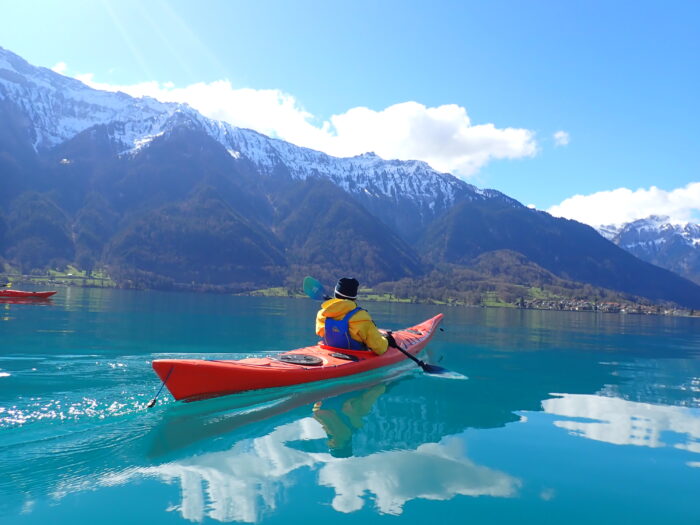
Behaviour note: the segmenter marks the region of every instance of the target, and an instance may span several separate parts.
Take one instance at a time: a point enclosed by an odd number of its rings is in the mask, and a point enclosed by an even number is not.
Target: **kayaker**
[[[388,346],[396,346],[396,342],[391,334],[384,335],[377,329],[368,312],[357,306],[356,301],[359,283],[355,278],[340,278],[334,290],[334,297],[324,302],[316,317],[316,334],[323,338],[325,344],[332,347],[356,350],[370,350],[379,355],[385,353]]]

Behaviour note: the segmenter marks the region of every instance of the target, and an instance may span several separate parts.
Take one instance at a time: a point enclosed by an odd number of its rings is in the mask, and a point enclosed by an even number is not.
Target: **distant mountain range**
[[[508,269],[521,265],[526,272],[644,297],[700,307],[700,287],[671,272],[640,260],[600,236],[593,228],[528,208],[496,190],[483,190],[419,161],[384,160],[371,153],[349,158],[337,158],[204,117],[188,106],[96,90],[45,68],[34,67],[15,54],[0,48],[0,211],[0,257],[26,271],[74,262],[84,269],[103,265],[123,285],[159,287],[190,286],[227,290],[296,283],[307,272],[329,282],[341,275],[355,275],[367,284],[426,278],[439,267],[484,268],[487,253],[507,253]]]
[[[598,229],[603,235],[617,245],[639,258],[656,265],[670,270],[700,284],[700,225],[692,223],[673,224],[667,216],[651,216],[647,218],[627,223],[621,226],[604,226]]]

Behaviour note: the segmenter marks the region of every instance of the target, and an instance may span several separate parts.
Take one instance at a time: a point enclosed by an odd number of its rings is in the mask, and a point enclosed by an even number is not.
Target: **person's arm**
[[[359,338],[363,341],[365,345],[375,353],[381,355],[387,351],[388,343],[387,339],[379,332],[371,318],[367,318],[357,323],[357,330]]]
[[[317,313],[316,322],[316,334],[320,337],[324,337],[325,333],[325,318],[322,314],[322,310],[321,310]]]

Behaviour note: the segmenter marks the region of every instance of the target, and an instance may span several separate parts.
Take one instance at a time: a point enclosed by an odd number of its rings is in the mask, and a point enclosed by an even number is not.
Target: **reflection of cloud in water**
[[[574,418],[585,418],[594,421],[556,421],[555,425],[587,438],[615,444],[660,447],[671,445],[676,448],[700,454],[700,409],[672,406],[654,405],[601,396],[564,394],[557,398],[544,401],[543,408],[547,413]],[[664,433],[673,433],[677,436],[665,441]],[[679,442],[679,436],[685,436],[684,442]]]
[[[319,469],[319,485],[335,488],[335,494],[332,504],[334,509],[341,512],[351,512],[363,508],[363,493],[374,493],[380,513],[401,514],[403,503],[416,498],[446,500],[456,495],[508,497],[514,495],[521,482],[507,474],[474,464],[465,457],[463,441],[458,437],[447,437],[440,442],[420,445],[416,450],[386,451],[362,457],[336,458],[325,452],[308,452],[287,446],[287,443],[322,439],[327,437],[321,426],[313,418],[305,418],[282,426],[265,436],[238,442],[231,450],[200,455],[154,467],[142,468],[101,480],[103,484],[123,483],[135,475],[155,476],[167,482],[180,481],[182,493],[182,504],[171,510],[178,510],[187,520],[200,521],[207,517],[223,522],[237,521],[257,522],[265,511],[274,510],[281,491],[293,483],[289,476],[293,471],[305,467]]]
[[[311,467],[317,463],[316,455],[284,446],[287,441],[325,438],[325,433],[313,419],[307,418],[278,428],[266,436],[238,442],[231,450],[194,456],[187,459],[158,466],[138,469],[128,475],[138,474],[156,476],[168,482],[179,480],[182,492],[182,504],[173,510],[179,510],[184,518],[193,521],[202,521],[205,516],[224,522],[234,521],[257,522],[264,509],[274,510],[278,491],[286,485],[285,476],[291,472],[302,467]]]
[[[334,509],[341,512],[352,512],[360,509],[364,506],[363,494],[369,492],[375,495],[377,507],[381,513],[400,515],[404,503],[413,499],[446,500],[456,495],[509,497],[513,495],[519,485],[519,481],[501,472],[476,465],[464,457],[464,444],[460,438],[452,436],[444,439],[439,443],[426,443],[413,450],[391,451],[330,462],[321,469],[319,475],[319,484],[335,488],[336,495],[332,503]]]

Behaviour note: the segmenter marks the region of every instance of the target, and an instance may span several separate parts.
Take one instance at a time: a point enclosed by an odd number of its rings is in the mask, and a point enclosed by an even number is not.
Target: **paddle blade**
[[[303,285],[303,289],[307,296],[315,300],[323,300],[327,298],[324,287],[319,281],[312,277],[308,276],[304,278]]]
[[[424,363],[422,366],[423,371],[428,374],[443,378],[465,380],[469,378],[462,374],[444,368],[436,365],[432,365]]]

